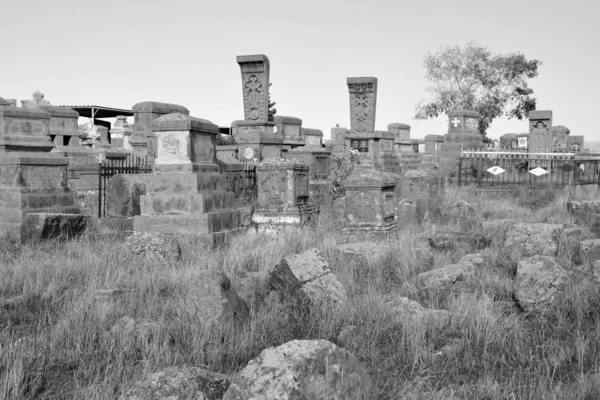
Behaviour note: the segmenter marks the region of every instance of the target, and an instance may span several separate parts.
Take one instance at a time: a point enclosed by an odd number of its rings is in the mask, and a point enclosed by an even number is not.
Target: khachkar
[[[275,135],[273,118],[269,114],[269,79],[270,63],[268,58],[264,55],[243,55],[236,58],[241,70],[242,86],[244,109],[244,120],[232,122],[232,132],[238,145],[238,158],[242,161],[259,161],[265,158],[274,157],[280,157],[283,139]]]
[[[49,153],[54,147],[49,134],[51,115],[40,108],[18,108],[12,105],[0,105],[0,237],[21,238],[22,222],[29,213],[77,214],[80,210],[75,205],[75,199],[67,184],[67,169],[70,159],[61,154]],[[0,97],[0,104],[5,104]]]
[[[154,173],[140,178],[145,181],[146,194],[140,196],[141,215],[133,217],[134,233],[139,234],[144,232],[178,235],[195,235],[214,245],[226,242],[232,234],[240,231],[241,217],[240,210],[233,210],[234,194],[226,191],[226,177],[220,173],[216,161],[216,137],[219,128],[209,121],[193,117],[180,113],[165,114],[151,122],[151,127],[157,142]]]
[[[361,153],[361,168],[373,168],[385,172],[401,172],[402,168],[398,157],[394,152],[394,134],[391,132],[375,130],[377,91],[377,77],[349,77],[347,81],[350,99],[350,106],[351,126],[350,133],[344,136],[346,143],[346,148],[355,148]]]

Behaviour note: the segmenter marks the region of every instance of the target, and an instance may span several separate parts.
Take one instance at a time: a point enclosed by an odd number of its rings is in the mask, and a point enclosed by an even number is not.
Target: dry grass
[[[134,382],[152,372],[173,365],[199,365],[223,373],[234,373],[265,348],[296,339],[323,338],[339,344],[338,333],[351,324],[355,327],[344,341],[342,346],[357,356],[368,368],[385,399],[600,399],[600,294],[597,288],[584,283],[568,291],[555,311],[542,317],[524,316],[513,299],[515,261],[495,242],[484,252],[486,261],[477,277],[439,291],[421,291],[412,297],[428,307],[452,311],[451,326],[442,328],[425,322],[411,325],[395,322],[383,304],[395,296],[405,295],[402,284],[419,273],[458,260],[468,248],[442,253],[430,251],[425,238],[435,229],[481,230],[482,220],[514,218],[522,221],[573,224],[566,210],[566,193],[535,194],[541,198],[525,198],[524,193],[490,199],[468,188],[448,190],[441,216],[424,227],[407,226],[392,239],[394,246],[380,260],[346,263],[335,254],[334,245],[356,240],[342,235],[334,221],[321,221],[317,229],[293,229],[275,237],[256,234],[237,237],[229,247],[212,251],[192,241],[183,244],[183,260],[173,265],[145,264],[127,252],[120,239],[83,239],[66,243],[50,243],[19,249],[7,242],[0,244],[0,298],[20,297],[14,308],[0,309],[0,397],[7,399],[116,399]],[[270,269],[283,257],[312,247],[320,248],[349,294],[349,303],[343,308],[320,306],[304,311],[268,292],[266,282]],[[218,332],[204,328],[202,315],[189,307],[185,296],[200,285],[199,269],[223,269],[238,292],[250,304],[252,320],[242,335],[222,341]],[[110,329],[123,315],[150,322],[149,328],[136,335],[113,334]],[[448,205],[460,199],[473,204],[475,212],[458,211]],[[120,294],[111,299],[98,298],[97,290],[121,288]],[[571,263],[568,244],[562,243],[559,257]]]

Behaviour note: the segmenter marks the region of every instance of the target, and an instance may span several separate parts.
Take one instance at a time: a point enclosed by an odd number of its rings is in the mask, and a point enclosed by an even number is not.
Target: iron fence
[[[459,166],[458,181],[459,185],[467,185],[474,184],[481,187],[500,186],[529,185],[533,186],[540,185],[557,186],[598,184],[600,180],[600,157],[577,155],[573,153],[536,153],[514,152],[463,151],[459,160]]]
[[[105,160],[99,164],[99,170],[98,177],[99,181],[98,200],[98,218],[102,218],[106,216],[106,197],[107,185],[111,178],[118,174],[133,174],[152,173],[152,166],[148,164],[148,157],[138,157],[133,154],[129,154],[125,159],[109,159]]]

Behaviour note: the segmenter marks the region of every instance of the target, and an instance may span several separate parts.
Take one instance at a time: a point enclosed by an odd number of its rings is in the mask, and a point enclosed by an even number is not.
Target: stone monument
[[[552,126],[552,111],[547,110],[529,111],[529,131],[528,146],[529,152],[540,153],[547,153],[553,148],[553,140],[551,132]]]
[[[260,230],[269,231],[288,226],[296,226],[311,222],[318,212],[317,206],[309,204],[309,166],[295,159],[268,158],[257,164],[256,168],[258,191],[258,204],[252,216],[252,221],[258,225]]]
[[[481,115],[475,111],[458,109],[448,112],[448,132],[444,137],[444,142],[440,144],[440,151],[438,152],[440,167],[445,175],[452,175],[456,174],[458,170],[459,158],[462,150],[484,150],[486,146],[483,142],[483,136],[479,131],[479,122]]]
[[[284,141],[283,136],[275,134],[275,124],[269,114],[269,83],[270,64],[269,59],[264,55],[246,55],[236,57],[241,70],[242,86],[244,109],[244,120],[232,122],[232,133],[238,145],[238,156],[241,161],[259,161],[265,158],[280,157]],[[295,126],[290,121],[289,126]]]

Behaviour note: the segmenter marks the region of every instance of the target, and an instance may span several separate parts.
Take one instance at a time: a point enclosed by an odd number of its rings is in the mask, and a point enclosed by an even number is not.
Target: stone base
[[[259,230],[265,227],[301,226],[316,221],[318,216],[318,207],[315,205],[304,205],[306,206],[290,207],[286,209],[269,208],[259,207],[255,209],[252,215],[252,222],[259,226]]]
[[[353,234],[360,233],[376,237],[386,237],[396,232],[397,230],[397,226],[396,221],[392,220],[379,225],[369,225],[365,224],[361,225],[348,225],[343,229],[343,233]]]
[[[178,193],[164,194],[144,195],[140,196],[140,201],[141,215],[178,215],[201,214],[209,213],[214,211],[232,209],[234,201],[234,197],[233,193],[221,192],[213,193]]]
[[[25,217],[21,226],[21,243],[36,243],[45,240],[50,240],[54,239],[63,240],[71,239],[82,235],[86,230],[90,221],[90,217],[77,214],[45,213],[29,213]]]
[[[135,234],[152,233],[157,233],[170,235],[183,234],[195,234],[197,235],[218,233],[238,229],[241,224],[241,210],[229,210],[196,215],[145,215],[134,217],[133,228]]]

